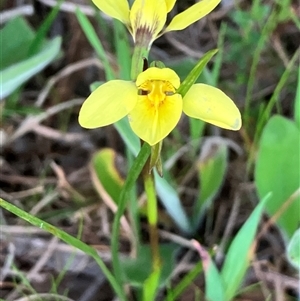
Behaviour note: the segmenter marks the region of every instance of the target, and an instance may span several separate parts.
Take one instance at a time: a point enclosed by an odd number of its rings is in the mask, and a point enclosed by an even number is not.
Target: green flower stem
[[[158,219],[157,208],[157,201],[153,173],[147,168],[145,168],[143,172],[144,182],[145,191],[147,196],[147,214],[149,226],[150,243],[152,252],[153,267],[153,271],[160,270],[161,264],[160,260],[159,247],[159,240],[157,226]]]
[[[70,245],[82,251],[86,254],[90,256],[95,260],[110,283],[115,292],[122,301],[126,301],[127,300],[123,290],[119,283],[116,281],[116,277],[114,277],[94,248],[86,244],[80,240],[59,229],[44,221],[28,213],[8,202],[0,198],[0,206],[24,220],[35,226],[36,226],[48,232]]]
[[[131,78],[134,82],[135,81],[137,77],[143,70],[144,63],[144,59],[148,59],[149,50],[147,48],[140,46],[136,45],[134,49],[132,60],[131,69]]]
[[[137,187],[135,186],[134,185],[130,192],[129,197],[128,214],[129,216],[132,229],[134,238],[133,238],[131,254],[134,258],[139,254],[141,242],[140,240],[141,238],[141,230],[139,214],[139,206],[137,200]],[[132,166],[133,162],[134,162],[135,158],[132,154],[128,148],[127,148],[126,152],[127,154],[127,158],[128,166]]]
[[[150,155],[151,148],[146,142],[142,147],[131,168],[122,190],[118,204],[118,209],[115,215],[113,224],[112,233],[111,247],[112,255],[112,262],[114,273],[118,283],[122,285],[122,272],[119,259],[118,252],[119,232],[120,224],[120,220],[125,211],[126,205],[129,195],[129,193],[137,180],[147,161]]]
[[[146,293],[144,300],[148,300],[149,296],[154,296],[159,282],[159,277],[161,270],[161,264],[159,250],[159,240],[157,226],[157,201],[155,188],[153,175],[151,171],[153,167],[151,164],[156,164],[159,160],[160,146],[158,152],[158,153],[154,155],[154,158],[148,158],[143,170],[143,174],[144,186],[147,197],[147,211],[149,227],[150,243],[152,254],[152,272],[148,279],[145,281],[144,288],[144,293]],[[138,75],[144,70],[144,61],[148,59],[149,49],[143,46],[144,45],[143,41],[138,41],[140,42],[136,42],[132,59],[131,72],[131,78],[134,82],[136,80]],[[143,147],[148,144],[144,143]],[[151,153],[153,152],[154,148],[152,148]]]

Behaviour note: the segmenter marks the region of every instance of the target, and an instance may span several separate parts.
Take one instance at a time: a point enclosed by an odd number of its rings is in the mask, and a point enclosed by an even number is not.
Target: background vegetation
[[[72,1],[37,0],[32,2],[3,0],[1,4],[0,58],[1,98],[1,168],[0,172],[1,192],[1,253],[0,297],[4,300],[68,300],[89,301],[116,300],[116,294],[122,300],[147,300],[143,291],[151,269],[151,251],[148,244],[148,230],[145,216],[146,201],[141,182],[127,178],[140,144],[124,123],[95,130],[84,130],[77,123],[79,107],[89,94],[92,85],[114,78],[130,79],[131,38],[122,24],[103,15],[88,0]],[[156,300],[274,300],[299,300],[300,206],[299,148],[300,144],[300,73],[299,69],[300,11],[299,2],[289,0],[223,1],[216,10],[184,31],[168,33],[154,43],[151,52],[151,60],[160,60],[177,72],[183,80],[198,61],[208,50],[219,48],[218,52],[203,71],[198,81],[219,87],[233,99],[242,112],[243,126],[239,132],[226,131],[183,116],[179,125],[164,142],[162,153],[164,177],[155,179],[159,200],[159,221],[160,249],[163,265]],[[113,223],[124,185],[132,187],[128,200],[126,213],[122,219],[119,238],[113,231]],[[111,241],[119,242],[120,272],[109,272],[112,258]],[[170,16],[185,9],[195,1],[178,1]],[[119,283],[130,284],[124,289]]]

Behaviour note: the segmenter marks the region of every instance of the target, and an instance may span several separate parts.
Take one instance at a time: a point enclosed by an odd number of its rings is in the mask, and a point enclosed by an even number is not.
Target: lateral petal
[[[145,141],[150,145],[154,145],[165,138],[174,128],[177,124],[180,118],[182,111],[182,99],[179,93],[171,96],[167,96],[164,102],[157,109],[153,106],[147,101],[146,97],[140,96],[139,95],[137,103],[133,110],[130,112],[129,117],[130,124],[133,130],[141,139]]]
[[[135,0],[130,11],[130,19],[133,35],[134,41],[139,40],[139,34],[142,40],[145,36],[149,38],[149,46],[153,41],[157,37],[159,33],[163,28],[166,22],[167,14],[167,6],[165,1],[141,0]]]
[[[170,12],[174,6],[176,2],[176,0],[165,0],[167,9],[167,12]]]
[[[119,120],[128,114],[134,107],[137,101],[137,90],[135,85],[133,82],[118,80],[112,80],[100,86],[93,92],[90,95],[85,101],[82,106],[79,113],[79,123],[82,127],[91,129],[108,125],[113,123]]]
[[[203,84],[194,84],[183,98],[183,110],[185,114],[191,117],[196,118],[223,128],[233,130],[239,130],[242,124],[240,112],[232,100],[224,93],[221,90],[211,86]]]
[[[177,30],[181,30],[185,28],[202,18],[208,14],[219,4],[221,0],[203,0],[193,5],[181,13],[175,16],[165,30],[165,32]]]
[[[130,11],[128,1],[126,0],[92,0],[95,5],[102,11],[106,14],[114,18],[119,20],[123,23],[128,26],[130,24],[129,15]]]

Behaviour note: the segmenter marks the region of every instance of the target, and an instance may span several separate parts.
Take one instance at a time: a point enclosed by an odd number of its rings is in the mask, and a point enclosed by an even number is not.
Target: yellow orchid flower
[[[111,80],[97,88],[86,100],[83,104],[79,113],[79,122],[82,127],[91,129],[108,125],[113,123],[128,115],[131,127],[135,134],[152,146],[156,144],[162,140],[172,131],[179,121],[182,111],[187,115],[204,121],[226,129],[237,130],[241,128],[241,116],[238,109],[230,98],[220,90],[214,87],[204,84],[193,84],[184,97],[176,92],[180,85],[180,79],[173,69],[165,68],[150,67],[150,68],[139,74],[135,83],[130,81],[118,80]]]
[[[135,43],[149,48],[154,40],[156,39],[166,32],[177,30],[182,30],[208,14],[219,4],[221,0],[203,0],[193,5],[173,18],[168,26],[164,29],[167,18],[167,14],[171,11],[175,4],[176,0],[135,0],[130,10],[128,0],[93,0],[94,4],[102,11],[106,14],[124,23],[132,35]]]

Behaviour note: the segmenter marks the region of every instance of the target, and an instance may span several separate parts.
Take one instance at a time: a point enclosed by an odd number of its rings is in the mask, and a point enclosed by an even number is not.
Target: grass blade
[[[124,301],[126,300],[122,287],[118,285],[115,278],[106,266],[105,264],[98,254],[96,250],[78,239],[44,221],[28,213],[8,202],[0,198],[0,206],[21,218],[21,219],[26,221],[33,225],[38,227],[48,232],[57,237],[68,244],[82,251],[86,254],[90,256],[95,260],[110,283],[112,287],[120,299]]]
[[[253,251],[251,247],[256,233],[257,227],[259,223],[262,212],[266,203],[271,197],[271,193],[268,193],[263,199],[256,207],[248,219],[239,231],[232,242],[230,246],[221,272],[221,276],[224,284],[225,290],[225,300],[229,301],[235,296],[239,287],[248,268],[251,257]]]
[[[92,46],[103,64],[107,80],[111,80],[115,78],[115,76],[105,51],[97,35],[95,30],[90,22],[87,17],[83,14],[79,8],[77,8],[76,13],[77,18],[88,40]]]

